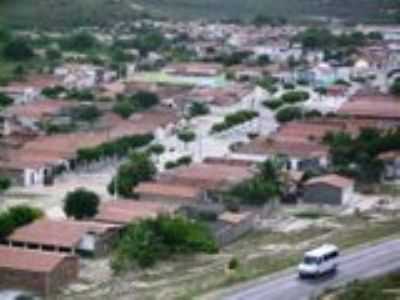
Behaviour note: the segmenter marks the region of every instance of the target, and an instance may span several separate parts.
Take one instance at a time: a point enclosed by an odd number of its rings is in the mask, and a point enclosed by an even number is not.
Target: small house
[[[329,205],[347,205],[352,201],[354,193],[354,180],[347,178],[334,174],[330,174],[322,176],[313,178],[309,180],[304,184],[303,197],[303,202],[308,204]]]
[[[79,272],[79,262],[77,257],[69,255],[57,253],[49,253],[32,250],[0,246],[0,288],[9,288],[28,290],[39,294],[46,297],[57,293],[59,289],[77,279]]]

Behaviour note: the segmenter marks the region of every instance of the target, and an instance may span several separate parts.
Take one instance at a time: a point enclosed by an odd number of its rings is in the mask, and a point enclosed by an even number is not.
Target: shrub
[[[125,119],[128,119],[131,115],[137,111],[136,107],[126,100],[125,100],[123,101],[122,101],[115,103],[112,109],[113,112],[117,114],[121,117]]]
[[[285,83],[283,86],[283,88],[287,90],[291,90],[295,89],[295,85],[291,83]]]
[[[294,106],[289,106],[278,111],[276,117],[279,122],[288,122],[293,120],[300,119],[303,117],[303,113],[301,108]]]
[[[104,143],[96,147],[90,148],[83,148],[78,150],[77,157],[78,160],[88,162],[96,161],[104,157],[118,156],[119,157],[125,156],[128,151],[131,150],[148,145],[153,139],[153,135],[149,134],[145,134],[143,135],[139,135],[125,136],[109,142]]]
[[[159,260],[166,259],[173,255],[180,254],[188,254],[201,252],[208,253],[215,253],[217,250],[217,245],[208,228],[198,222],[189,220],[185,218],[177,216],[159,216],[158,218],[145,220],[129,225],[127,229],[117,244],[114,253],[112,261],[112,266],[115,271],[123,271],[133,266],[138,266],[142,268],[151,267]]]
[[[308,100],[310,96],[308,92],[302,91],[292,91],[286,93],[281,96],[281,100],[286,103],[292,104]]]
[[[66,92],[67,90],[62,86],[56,86],[54,87],[45,87],[42,91],[41,93],[45,96],[49,98],[59,98],[61,94]]]
[[[284,103],[284,102],[278,99],[274,99],[270,101],[264,101],[263,104],[266,108],[267,107],[272,110],[275,110],[282,106]]]
[[[0,93],[0,110],[3,107],[9,106],[9,105],[13,104],[14,100],[10,97],[3,93]]]
[[[242,110],[235,113],[229,114],[225,117],[223,122],[217,123],[212,126],[211,133],[215,133],[223,131],[249,121],[257,117],[258,113],[254,111],[246,110]]]
[[[230,259],[228,263],[228,269],[231,270],[236,270],[239,266],[239,260],[236,258],[234,257]]]
[[[28,42],[22,39],[15,39],[6,44],[6,45],[3,50],[3,53],[4,57],[10,60],[19,61],[28,60],[32,58],[33,58],[34,54],[32,47],[28,44]]]
[[[87,190],[83,188],[80,188],[72,192],[68,192],[64,200],[64,210],[65,214],[69,217],[73,217],[78,220],[92,217],[96,215],[98,211],[98,207],[100,202],[100,200],[97,194],[91,191]]]
[[[189,109],[189,113],[191,117],[206,115],[210,113],[210,110],[207,104],[200,102],[199,102],[196,101],[192,103]]]
[[[190,165],[192,162],[192,158],[189,156],[183,156],[174,161],[170,161],[166,162],[165,167],[167,169],[171,169],[184,165]]]
[[[0,193],[5,191],[9,189],[11,186],[11,180],[7,177],[4,176],[0,176]]]
[[[313,109],[315,110],[310,110],[305,112],[304,115],[305,118],[317,118],[322,117],[322,113],[320,111]]]
[[[21,206],[16,206],[12,207],[7,210],[0,213],[0,240],[6,237],[19,227],[26,225],[40,218],[44,215],[41,210],[24,205],[19,205]]]
[[[148,149],[148,152],[152,154],[160,155],[164,153],[165,151],[165,146],[164,146],[161,144],[155,144],[151,145]]]
[[[20,206],[16,206],[9,208],[8,213],[13,221],[14,225],[17,227],[23,226],[28,224],[34,221],[35,220],[42,218],[44,214],[43,213],[40,209],[34,208],[24,205],[18,205]]]

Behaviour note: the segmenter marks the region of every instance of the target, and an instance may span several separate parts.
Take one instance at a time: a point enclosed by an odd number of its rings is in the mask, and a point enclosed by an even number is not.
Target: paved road
[[[298,279],[297,275],[294,271],[286,274],[278,278],[254,283],[242,288],[239,288],[229,296],[225,297],[225,300],[309,300],[311,296],[316,295],[326,288],[345,283],[350,282],[356,279],[363,279],[383,274],[400,269],[400,240],[385,241],[378,245],[369,247],[348,255],[341,257],[340,262],[339,269],[336,275],[314,281],[310,280],[305,281]]]

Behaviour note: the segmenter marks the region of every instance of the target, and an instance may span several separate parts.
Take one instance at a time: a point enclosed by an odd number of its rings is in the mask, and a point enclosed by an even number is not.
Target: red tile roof
[[[110,201],[103,204],[102,205],[97,216],[96,215],[95,220],[99,222],[104,222],[116,224],[121,224],[125,225],[137,220],[149,218],[154,218],[163,213],[170,213],[174,212],[178,207],[170,204],[166,205],[158,203],[152,202],[137,201],[125,200],[119,200],[115,201]]]
[[[46,253],[38,251],[15,248],[0,246],[0,270],[5,268],[11,270],[28,271],[33,272],[48,273],[52,272],[64,259],[69,256],[61,254],[55,253]]]
[[[338,111],[338,114],[360,117],[382,119],[393,119],[400,120],[400,99],[395,98],[386,96],[362,96],[360,97],[355,97],[350,101],[346,102]]]
[[[309,180],[304,184],[308,185],[312,185],[321,183],[333,186],[340,188],[345,188],[350,186],[354,184],[354,180],[334,174],[328,174],[330,175],[326,175],[318,177],[313,178]]]
[[[254,140],[249,143],[242,146],[236,151],[243,154],[264,155],[286,155],[290,157],[307,158],[324,157],[328,156],[328,147],[322,145],[314,142],[307,142],[300,140],[295,140],[269,139],[262,137]]]
[[[145,182],[138,185],[134,190],[134,191],[140,195],[156,196],[167,197],[174,197],[179,198],[194,199],[198,198],[201,192],[201,189],[191,186],[178,184],[157,182]]]
[[[110,230],[116,229],[115,225],[107,224],[103,224],[95,222],[86,222],[66,220],[58,220],[42,219],[30,224],[22,227],[18,229],[8,237],[8,240],[18,242],[24,242],[45,245],[71,248],[77,246],[86,233],[91,233],[102,234]]]
[[[63,109],[71,107],[77,105],[72,102],[68,101],[56,100],[43,100],[37,101],[31,103],[11,106],[6,112],[9,115],[20,117],[35,119],[39,120],[47,116],[55,115],[56,114]]]
[[[232,166],[224,164],[214,164],[199,163],[188,166],[181,167],[171,171],[166,172],[160,176],[160,181],[177,184],[190,185],[197,187],[213,189],[220,187],[226,184],[233,184],[249,178],[253,175],[251,168],[242,166]]]

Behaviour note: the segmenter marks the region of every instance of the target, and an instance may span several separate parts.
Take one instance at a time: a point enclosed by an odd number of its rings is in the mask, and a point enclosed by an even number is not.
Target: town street
[[[341,257],[338,273],[334,276],[329,277],[317,280],[300,280],[295,271],[289,272],[275,279],[262,281],[239,288],[225,297],[226,300],[307,300],[316,295],[327,288],[350,282],[356,279],[359,280],[383,274],[400,269],[400,240],[385,241],[375,246],[368,247],[345,256]]]

